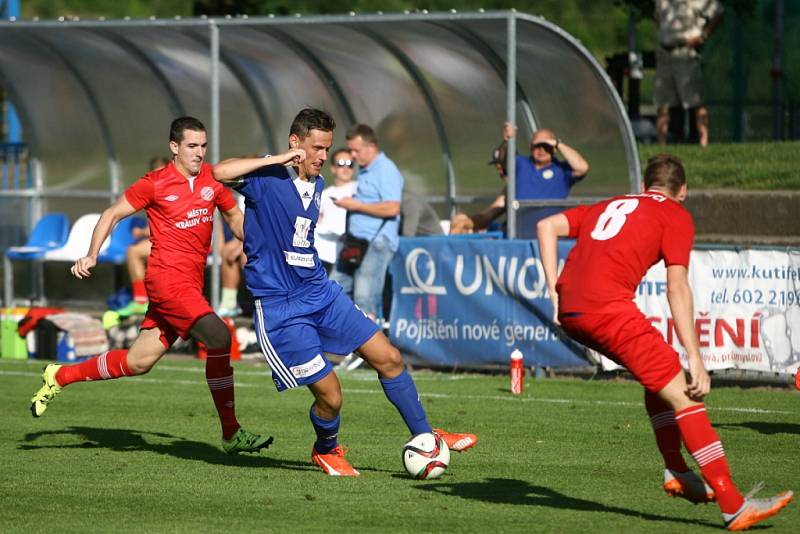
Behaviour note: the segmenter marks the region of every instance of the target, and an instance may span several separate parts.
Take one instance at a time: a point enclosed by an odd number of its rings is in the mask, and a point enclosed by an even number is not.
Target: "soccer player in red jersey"
[[[686,198],[687,189],[683,165],[677,157],[662,153],[650,159],[644,177],[645,193],[615,197],[590,206],[580,206],[540,221],[537,227],[540,254],[557,321],[571,337],[626,367],[645,388],[645,403],[665,465],[664,489],[670,495],[683,497],[694,503],[717,500],[727,530],[743,530],[775,514],[792,500],[793,494],[790,490],[765,499],[742,496],[732,481],[723,447],[707,416],[702,399],[710,392],[710,378],[704,366],[694,325],[693,297],[688,281],[688,266],[694,235],[692,216],[679,204]],[[635,290],[650,267],[661,260],[665,262],[667,273],[667,296],[677,333],[687,351],[690,380],[688,384],[677,354],[639,310],[634,301]],[[565,236],[578,239],[558,277],[557,272],[557,240]],[[681,454],[681,440],[698,465],[707,485],[687,466]]]
[[[229,191],[213,178],[210,165],[204,162],[207,145],[207,133],[202,123],[193,117],[180,117],[171,123],[169,145],[173,158],[167,166],[148,173],[137,181],[112,205],[104,211],[93,232],[88,254],[75,262],[70,271],[79,279],[89,277],[102,244],[118,221],[142,209],[146,210],[151,233],[152,250],[146,273],[145,283],[150,302],[138,336],[129,350],[112,350],[77,364],[66,366],[51,364],[46,367],[42,376],[44,383],[31,400],[32,415],[39,417],[58,393],[69,384],[91,380],[105,380],[147,373],[168,350],[178,337],[185,339],[192,337],[207,346],[206,380],[221,421],[223,448],[227,453],[255,452],[270,445],[272,439],[242,429],[235,416],[233,370],[230,364],[231,337],[227,326],[213,311],[203,295],[204,272],[210,248],[214,209],[219,208],[234,234],[242,240],[243,215]],[[288,163],[301,156],[301,151],[291,150],[283,154],[265,159],[264,165]]]

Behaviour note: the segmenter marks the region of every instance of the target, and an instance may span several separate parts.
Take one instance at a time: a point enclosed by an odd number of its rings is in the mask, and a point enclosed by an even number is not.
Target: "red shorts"
[[[682,370],[677,352],[667,344],[662,334],[637,310],[623,313],[607,314],[588,313],[559,316],[562,326],[568,335],[586,346],[596,350],[629,370],[640,383],[651,392],[659,392]]]
[[[201,317],[214,312],[201,291],[201,285],[168,283],[162,284],[150,282],[146,286],[149,300],[148,309],[140,329],[158,328],[161,333],[160,340],[168,349],[180,336],[183,340],[191,337],[190,331]]]

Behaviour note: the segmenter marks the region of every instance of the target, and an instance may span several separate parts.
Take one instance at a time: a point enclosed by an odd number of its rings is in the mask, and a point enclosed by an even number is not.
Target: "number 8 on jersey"
[[[590,234],[593,239],[603,241],[610,239],[617,235],[627,220],[627,216],[631,213],[639,206],[639,199],[621,199],[610,202],[603,213],[598,218],[595,227]]]

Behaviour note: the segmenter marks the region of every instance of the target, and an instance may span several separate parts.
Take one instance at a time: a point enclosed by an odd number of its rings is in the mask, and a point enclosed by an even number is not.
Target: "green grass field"
[[[800,142],[780,142],[752,143],[712,143],[705,149],[695,145],[639,145],[641,163],[644,168],[649,157],[660,152],[668,152],[679,156],[684,162],[690,187],[703,189],[714,188],[754,190],[800,189]]]
[[[435,481],[414,481],[404,473],[399,452],[407,437],[405,427],[369,370],[341,374],[345,399],[341,440],[362,476],[356,479],[327,478],[309,462],[313,433],[306,415],[312,398],[306,390],[277,394],[263,365],[236,363],[238,417],[247,427],[274,435],[274,446],[257,456],[227,457],[219,448],[217,420],[199,361],[169,357],[143,378],[69,386],[40,420],[31,418],[28,399],[39,386],[42,362],[0,360],[0,401],[5,406],[0,441],[0,532],[373,532],[719,532],[721,523],[716,505],[698,506],[665,496],[660,488],[662,467],[642,404],[641,388],[632,382],[570,379],[526,380],[524,395],[511,397],[507,377],[419,372],[413,373],[432,424],[455,430],[474,430],[481,442],[468,453],[454,454],[447,474]],[[760,479],[766,482],[765,495],[800,487],[797,453],[800,448],[800,393],[786,390],[716,388],[708,400],[709,411],[726,448],[735,479],[744,492]],[[800,520],[800,503],[793,503],[780,515],[765,523],[767,532],[792,532]]]

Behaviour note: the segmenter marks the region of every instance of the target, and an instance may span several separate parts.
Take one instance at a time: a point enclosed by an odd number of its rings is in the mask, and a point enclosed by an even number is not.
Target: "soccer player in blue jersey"
[[[229,159],[214,166],[214,178],[224,183],[240,181],[236,188],[245,197],[244,250],[247,257],[245,280],[255,300],[254,324],[261,349],[270,367],[278,392],[304,385],[310,389],[314,397],[309,416],[317,436],[312,451],[312,460],[330,476],[357,476],[359,472],[350,465],[337,441],[342,397],[340,382],[324,353],[345,354],[356,351],[376,370],[387,398],[398,410],[412,435],[434,431],[428,422],[412,378],[405,368],[401,355],[374,323],[357,308],[339,285],[329,280],[314,247],[314,233],[324,183],[320,173],[332,144],[335,122],[327,112],[306,108],[296,116],[290,128],[289,148],[304,151],[290,166],[276,165],[265,166],[262,158]],[[453,450],[462,451],[474,446],[478,438],[473,434],[457,434],[436,430]]]

